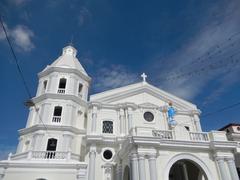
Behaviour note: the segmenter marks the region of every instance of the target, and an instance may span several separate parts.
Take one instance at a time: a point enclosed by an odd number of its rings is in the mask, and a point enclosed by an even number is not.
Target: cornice
[[[87,108],[88,106],[87,102],[86,102],[77,96],[68,94],[59,94],[55,93],[57,94],[51,93],[47,93],[43,94],[37,97],[34,97],[32,100],[34,104],[35,102],[35,104],[47,99],[51,99],[64,100],[69,100],[74,101],[74,102]]]
[[[72,73],[76,74],[85,80],[90,83],[91,82],[91,78],[80,71],[76,69],[70,68],[54,67],[49,67],[51,66],[47,67],[47,69],[39,73],[38,72],[38,77],[40,78],[48,75],[53,72],[57,72]]]
[[[86,130],[81,129],[77,129],[77,128],[71,126],[67,126],[61,125],[62,126],[54,125],[44,125],[38,124],[40,125],[35,125],[28,128],[26,128],[18,130],[20,136],[23,135],[31,133],[33,133],[39,130],[43,131],[44,129],[46,132],[46,127],[48,131],[49,130],[53,130],[55,131],[70,132],[76,134],[81,134],[85,135],[86,134]]]
[[[0,161],[0,167],[9,168],[13,167],[14,168],[33,168],[56,169],[56,168],[63,169],[87,169],[87,163],[81,162],[62,162],[46,161],[48,162],[41,161],[35,162],[37,161],[21,161],[8,160],[4,161]]]
[[[85,136],[87,144],[93,144],[91,143],[100,144],[118,144],[123,142],[126,138],[122,137],[112,136],[94,135],[87,135]]]
[[[238,146],[237,142],[229,141],[211,141],[206,142],[200,141],[202,142],[194,141],[174,140],[167,140],[154,137],[148,137],[132,136],[131,139],[130,143],[133,144],[145,146],[160,147],[165,147],[169,149],[173,148],[173,149],[177,148],[178,149],[189,149],[194,150],[192,149],[213,150],[222,150],[231,151],[235,150]]]
[[[172,101],[178,109],[186,109],[193,110],[197,109],[196,105],[193,104],[177,97],[161,90],[147,83],[146,84],[138,83],[139,84],[135,84],[127,86],[121,88],[117,88],[115,91],[117,92],[114,92],[114,90],[104,92],[94,95],[91,96],[90,99],[103,102],[108,103],[114,102],[127,97],[142,93],[144,92],[149,94],[155,97],[163,100],[167,102],[170,101]],[[126,88],[130,87],[129,88],[129,89]],[[109,96],[108,94],[109,92]]]

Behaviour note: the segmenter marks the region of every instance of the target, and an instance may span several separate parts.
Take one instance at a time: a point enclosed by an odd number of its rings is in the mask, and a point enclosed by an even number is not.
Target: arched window
[[[47,151],[45,155],[45,158],[48,159],[54,159],[55,157],[55,153],[57,145],[57,139],[54,138],[50,138],[49,140],[48,138],[47,149],[46,148]]]
[[[54,109],[53,117],[52,122],[59,123],[61,122],[62,108],[61,106],[56,106]]]
[[[80,82],[79,84],[78,89],[78,96],[82,97],[80,96],[82,96],[81,91],[82,93],[83,86]]]
[[[61,78],[59,82],[58,93],[64,94],[65,93],[66,83],[67,80],[65,78]]]
[[[112,134],[113,132],[113,122],[111,121],[103,121],[102,130],[103,133],[108,133]]]
[[[53,138],[50,138],[49,140],[48,138],[47,151],[56,151],[57,143],[57,139]]]

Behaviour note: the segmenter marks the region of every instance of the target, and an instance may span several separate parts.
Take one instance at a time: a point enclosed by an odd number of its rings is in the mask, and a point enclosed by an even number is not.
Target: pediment
[[[155,108],[159,107],[155,104],[147,102],[137,105],[140,107],[149,108]]]
[[[197,109],[196,105],[193,104],[187,101],[173,95],[162,90],[147,83],[136,83],[138,84],[134,84],[111,90],[107,91],[90,96],[90,101],[93,102],[98,102],[106,104],[112,104],[129,103],[133,103],[139,106],[152,107],[166,106],[170,100],[176,108],[184,110],[192,110]]]

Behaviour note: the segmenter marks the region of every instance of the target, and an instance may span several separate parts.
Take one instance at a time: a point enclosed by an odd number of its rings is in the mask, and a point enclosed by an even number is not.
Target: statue
[[[177,124],[177,123],[174,119],[175,113],[176,115],[176,111],[172,106],[172,102],[169,102],[169,106],[167,110],[168,118],[168,123],[170,127],[174,128]]]

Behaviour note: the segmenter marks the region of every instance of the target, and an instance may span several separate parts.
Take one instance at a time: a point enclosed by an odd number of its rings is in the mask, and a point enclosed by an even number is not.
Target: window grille
[[[103,125],[102,130],[103,133],[111,133],[112,135],[113,131],[113,122],[111,121],[103,121]]]

